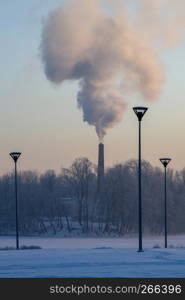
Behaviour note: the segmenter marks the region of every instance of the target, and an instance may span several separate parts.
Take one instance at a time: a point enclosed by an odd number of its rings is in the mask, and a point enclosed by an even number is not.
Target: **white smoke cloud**
[[[139,0],[140,8],[136,15],[135,25],[129,23],[125,12],[118,15],[107,14],[98,3],[101,1],[89,0],[73,0],[51,12],[44,25],[43,30],[41,47],[42,53],[42,58],[47,78],[56,84],[60,84],[66,80],[79,80],[79,91],[77,97],[78,105],[83,111],[83,119],[90,124],[95,126],[98,137],[102,140],[107,130],[122,120],[124,110],[126,109],[126,102],[116,78],[122,78],[127,86],[127,82],[131,92],[139,92],[149,101],[155,100],[159,95],[164,79],[164,69],[151,45],[150,38],[147,42],[146,25],[151,19],[150,28],[151,32],[155,32],[154,36],[159,35],[158,29],[154,25],[156,18],[161,19],[159,11],[159,7],[164,0],[149,1],[143,0]],[[146,17],[146,7],[151,9],[148,17]]]

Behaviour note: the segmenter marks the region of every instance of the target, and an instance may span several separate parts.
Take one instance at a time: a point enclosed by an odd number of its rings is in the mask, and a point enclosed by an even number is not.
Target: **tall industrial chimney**
[[[102,143],[99,144],[98,155],[98,170],[97,187],[97,192],[100,197],[101,194],[103,189],[104,183],[104,144]]]

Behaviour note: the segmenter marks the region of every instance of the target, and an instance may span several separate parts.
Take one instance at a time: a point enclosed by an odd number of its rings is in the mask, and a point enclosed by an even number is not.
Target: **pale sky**
[[[68,167],[76,157],[88,157],[92,162],[97,163],[97,149],[98,139],[94,128],[83,121],[82,113],[77,107],[76,96],[78,89],[78,83],[65,82],[62,86],[56,87],[46,79],[39,55],[39,47],[41,40],[42,18],[63,1],[57,0],[13,0],[0,1],[0,26],[1,34],[0,63],[1,67],[0,74],[0,174],[11,172],[13,165],[8,153],[12,151],[21,151],[22,155],[19,161],[19,169],[24,170],[35,170],[42,172],[48,169],[53,169],[58,173],[62,167]],[[105,138],[105,163],[107,167],[119,162],[124,162],[132,158],[136,159],[138,154],[137,147],[138,123],[131,106],[140,105],[147,105],[149,109],[142,122],[142,157],[154,166],[160,166],[159,158],[165,156],[172,157],[171,168],[179,170],[185,167],[185,39],[177,45],[165,51],[159,51],[161,61],[165,64],[166,80],[159,98],[154,104],[146,103],[141,96],[129,95],[128,108],[124,115],[123,120],[120,124],[109,130]]]

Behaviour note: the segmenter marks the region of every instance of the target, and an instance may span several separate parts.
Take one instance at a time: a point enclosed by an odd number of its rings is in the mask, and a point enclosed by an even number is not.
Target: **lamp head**
[[[10,155],[14,161],[16,163],[18,159],[21,154],[21,152],[11,152]]]
[[[143,107],[137,106],[139,107],[133,107],[133,109],[138,118],[139,121],[141,121],[144,115],[148,109],[147,107]]]
[[[171,159],[169,158],[161,158],[160,160],[164,167],[166,168],[169,163],[170,163]]]

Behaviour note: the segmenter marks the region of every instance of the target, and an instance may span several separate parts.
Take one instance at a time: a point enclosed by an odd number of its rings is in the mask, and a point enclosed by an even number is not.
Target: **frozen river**
[[[43,237],[20,237],[20,245],[35,245],[39,246],[43,248],[81,248],[85,249],[86,248],[105,247],[124,248],[130,248],[137,249],[138,245],[138,238],[134,237],[126,238],[73,238],[47,237],[49,238]],[[162,248],[164,247],[164,236],[158,237],[143,237],[143,248],[152,248],[156,246],[156,245]],[[170,248],[175,247],[185,247],[185,235],[179,235],[175,236],[168,236],[168,245]],[[8,246],[15,246],[15,237],[8,237],[0,236],[0,248]]]

